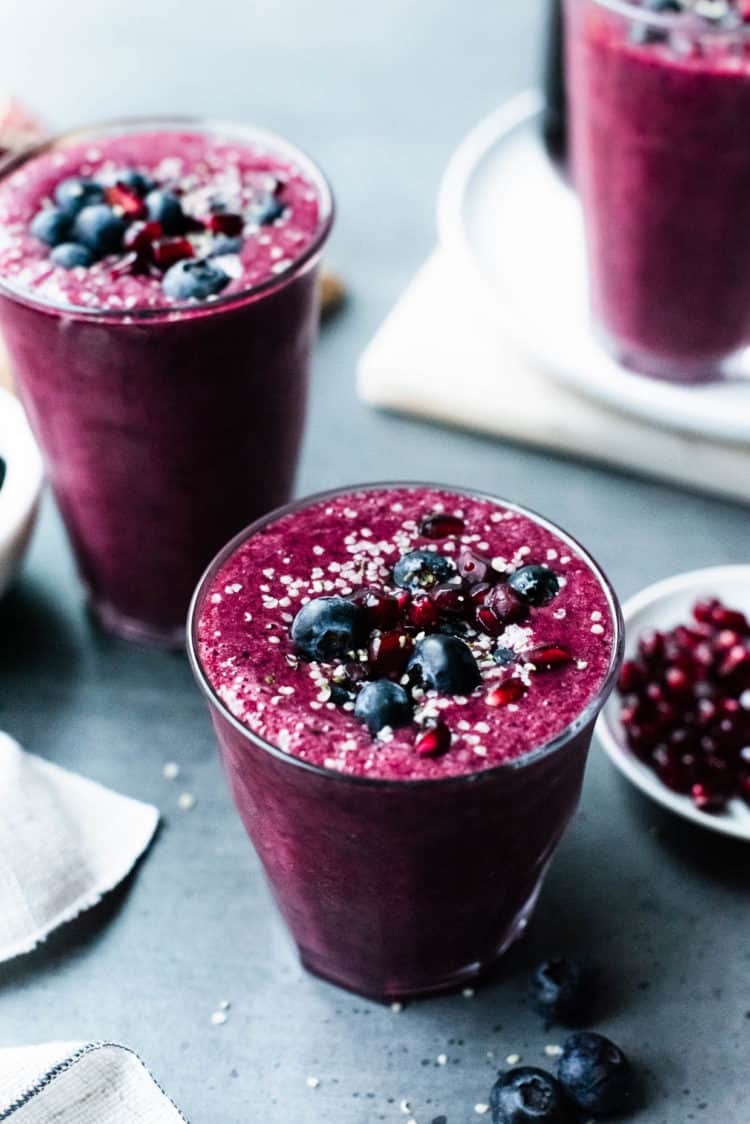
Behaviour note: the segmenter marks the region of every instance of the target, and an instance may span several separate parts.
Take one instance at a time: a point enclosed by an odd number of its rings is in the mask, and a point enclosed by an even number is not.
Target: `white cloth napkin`
[[[486,432],[497,436],[595,460],[745,502],[750,502],[750,446],[731,444],[679,433],[617,412],[554,381],[518,354],[510,343],[500,352],[496,327],[489,327],[469,285],[464,285],[445,248],[435,250],[361,356],[358,372],[360,395],[371,404]]]
[[[178,1124],[186,1119],[156,1082],[136,1054],[127,1048],[113,1043],[53,1043],[45,1045],[0,1050],[0,1123],[9,1120],[14,1124]]]
[[[158,822],[158,811],[154,807],[120,795],[31,754],[25,753],[13,739],[0,731],[0,962],[31,950],[54,929],[97,903],[103,895],[116,886],[129,872],[150,843]]]

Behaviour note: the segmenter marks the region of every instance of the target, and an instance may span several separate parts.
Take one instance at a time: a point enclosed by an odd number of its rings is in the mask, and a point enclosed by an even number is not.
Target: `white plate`
[[[18,571],[35,522],[43,475],[42,461],[21,405],[16,397],[0,387],[0,456],[5,462],[5,477],[0,488],[0,595],[7,589]]]
[[[732,565],[705,569],[679,575],[654,584],[630,599],[623,607],[626,635],[626,660],[634,654],[638,638],[643,631],[654,628],[664,630],[689,621],[694,601],[705,596],[718,596],[730,607],[740,609],[750,614],[750,565]],[[688,797],[675,793],[662,784],[658,777],[627,748],[623,729],[619,719],[620,699],[615,691],[604,707],[596,728],[596,732],[610,758],[621,772],[644,793],[668,809],[711,830],[745,840],[750,841],[750,808],[740,798],[730,801],[728,810],[721,814],[709,814],[698,810]]]
[[[517,97],[486,118],[465,138],[448,165],[441,187],[438,210],[440,241],[458,250],[480,280],[502,327],[533,360],[550,374],[619,409],[677,429],[734,442],[750,442],[750,352],[746,352],[732,377],[720,382],[690,387],[643,377],[622,368],[599,346],[590,329],[582,222],[577,199],[546,156],[540,137],[540,95],[530,91]]]

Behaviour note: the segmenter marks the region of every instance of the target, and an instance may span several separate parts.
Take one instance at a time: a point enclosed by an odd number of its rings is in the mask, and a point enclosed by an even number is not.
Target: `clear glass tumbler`
[[[188,626],[188,650],[195,678],[207,700],[222,759],[237,808],[262,863],[273,894],[308,970],[357,993],[384,1001],[431,993],[468,982],[491,966],[522,933],[535,906],[547,867],[577,806],[594,722],[614,683],[621,659],[622,623],[616,595],[594,560],[569,536],[535,514],[515,508],[549,528],[583,554],[606,593],[614,628],[608,673],[588,705],[565,730],[517,761],[482,772],[440,780],[392,781],[349,775],[308,764],[258,737],[232,715],[216,693],[202,667],[197,646],[197,622],[216,573],[243,542],[285,514],[350,491],[342,489],[298,501],[262,518],[233,539],[210,565],[193,597]]]
[[[59,306],[20,290],[0,275],[0,330],[8,347],[16,382],[45,459],[47,473],[69,535],[92,608],[106,628],[128,638],[172,646],[184,644],[185,615],[196,580],[222,543],[250,520],[286,501],[291,493],[305,420],[310,355],[318,324],[317,276],[320,256],[333,222],[333,198],[324,176],[308,158],[281,138],[252,127],[175,120],[126,121],[56,138],[3,164],[0,176],[9,176],[38,154],[92,137],[92,141],[130,131],[180,130],[260,144],[301,167],[318,193],[321,220],[313,242],[297,260],[273,279],[200,306],[102,311]]]
[[[689,10],[660,13],[624,0],[566,0],[567,75],[574,178],[582,201],[587,241],[591,300],[595,324],[608,349],[619,361],[641,373],[683,382],[720,376],[728,360],[750,343],[750,25],[734,14],[713,20]]]

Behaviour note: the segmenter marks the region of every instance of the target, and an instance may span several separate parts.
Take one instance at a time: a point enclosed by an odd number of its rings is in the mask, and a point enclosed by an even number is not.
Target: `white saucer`
[[[5,463],[5,476],[0,489],[0,596],[7,589],[18,571],[34,525],[43,478],[42,460],[20,403],[14,395],[0,387],[0,457]]]
[[[654,584],[633,597],[623,607],[626,635],[626,660],[634,654],[638,638],[643,631],[653,628],[664,630],[689,621],[694,602],[701,597],[713,595],[720,597],[728,606],[750,613],[750,565],[731,565],[704,569],[679,575]],[[619,714],[620,701],[616,691],[607,702],[597,723],[596,732],[610,758],[621,772],[644,793],[668,809],[713,831],[750,841],[750,807],[739,799],[730,801],[727,812],[720,814],[708,814],[697,809],[689,797],[675,793],[662,784],[658,777],[627,748]]]
[[[577,198],[548,159],[540,138],[541,97],[533,91],[520,95],[487,117],[466,137],[450,161],[441,186],[438,209],[440,240],[458,251],[480,279],[503,330],[546,372],[613,406],[662,425],[727,441],[750,443],[750,351],[744,354],[735,376],[724,381],[696,386],[682,386],[636,375],[619,366],[599,345],[590,330],[582,223]]]

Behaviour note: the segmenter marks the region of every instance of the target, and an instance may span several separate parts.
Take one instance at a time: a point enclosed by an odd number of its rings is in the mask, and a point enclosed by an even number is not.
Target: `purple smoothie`
[[[106,625],[126,636],[157,642],[179,643],[191,592],[203,568],[222,543],[242,525],[289,498],[305,417],[309,360],[317,325],[316,277],[320,251],[331,224],[331,193],[314,165],[284,141],[256,130],[180,125],[125,126],[60,139],[8,164],[0,185],[0,327],[93,608]],[[112,252],[93,252],[90,264],[67,269],[55,264],[55,250],[35,235],[35,216],[55,209],[59,185],[72,177],[96,182],[126,232]],[[200,267],[220,283],[209,295],[185,296],[169,288],[170,266]],[[178,197],[182,223],[153,226],[150,191]],[[123,169],[144,179],[147,190],[130,190],[121,180]],[[76,239],[79,219],[73,218],[66,242]]]
[[[566,0],[569,87],[574,173],[584,209],[593,313],[609,347],[621,361],[644,373],[682,380],[715,376],[726,359],[750,342],[750,29],[731,5],[725,22],[715,23],[690,14],[648,15],[639,4],[610,5],[609,0]]]
[[[398,484],[329,494],[262,521],[225,548],[198,588],[192,614],[191,638],[194,669],[205,691],[234,797],[307,968],[356,991],[381,998],[428,992],[455,985],[488,967],[522,932],[535,903],[544,873],[578,800],[593,722],[610,688],[620,653],[619,612],[606,579],[575,543],[547,522],[499,501],[442,488]],[[477,686],[461,696],[434,688],[412,668],[379,662],[383,635],[405,636],[408,662],[425,638],[448,637],[465,645],[477,666]],[[291,635],[307,605],[332,596],[364,607],[367,625],[361,648],[329,661],[308,659]],[[409,695],[410,713],[404,723],[372,732],[360,719],[358,701],[370,682],[387,678]],[[510,622],[492,621],[482,612],[530,566],[553,576],[557,592],[543,604],[524,603]],[[395,582],[398,561],[421,549],[447,560],[456,572],[446,583],[406,591]],[[413,605],[424,600],[440,608],[433,624],[412,624]],[[470,594],[461,616],[444,611],[446,587]],[[458,529],[440,538],[425,533],[438,519]],[[387,597],[398,605],[398,616],[382,617]]]

